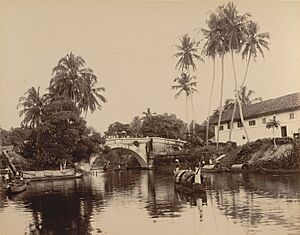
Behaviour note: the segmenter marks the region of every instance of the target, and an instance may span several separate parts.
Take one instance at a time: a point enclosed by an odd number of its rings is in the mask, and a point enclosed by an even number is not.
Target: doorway
[[[281,135],[282,137],[286,137],[287,135],[287,127],[286,126],[282,126],[281,129]]]

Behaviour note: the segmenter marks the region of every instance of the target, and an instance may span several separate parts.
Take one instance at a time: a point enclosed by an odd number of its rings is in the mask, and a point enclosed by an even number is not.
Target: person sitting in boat
[[[15,177],[17,179],[21,181],[23,180],[23,176],[22,178],[23,174],[21,172],[17,171]]]

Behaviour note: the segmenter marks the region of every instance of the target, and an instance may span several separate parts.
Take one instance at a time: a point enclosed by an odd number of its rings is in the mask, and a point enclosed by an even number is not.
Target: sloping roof
[[[257,103],[248,105],[244,105],[242,108],[244,117],[244,119],[248,119],[274,114],[300,109],[300,92],[296,93],[295,93],[287,95],[272,99],[267,100]],[[225,110],[222,114],[222,118],[221,123],[227,123],[231,121],[231,118],[233,110],[232,109],[230,110]],[[236,113],[235,111],[234,121],[240,121],[240,115],[239,110],[237,105]],[[218,120],[217,116],[216,118],[212,118],[211,122],[213,125],[217,125]]]

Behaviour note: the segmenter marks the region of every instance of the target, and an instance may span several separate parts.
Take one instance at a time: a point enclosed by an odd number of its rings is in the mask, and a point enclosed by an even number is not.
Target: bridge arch
[[[125,150],[131,153],[133,153],[133,155],[132,155],[139,163],[142,168],[147,168],[148,166],[148,165],[144,158],[137,152],[131,149],[123,147],[114,147],[110,149],[107,154],[112,151],[115,150]],[[92,167],[97,158],[101,157],[98,155],[96,156],[92,156],[90,159],[90,167]]]

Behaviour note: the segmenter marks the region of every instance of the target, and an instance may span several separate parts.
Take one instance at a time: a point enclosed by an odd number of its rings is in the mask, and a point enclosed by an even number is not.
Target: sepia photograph
[[[242,0],[215,1],[128,0],[113,1],[91,0],[0,0],[0,235],[94,235],[98,234],[119,235],[300,235],[300,1]]]

